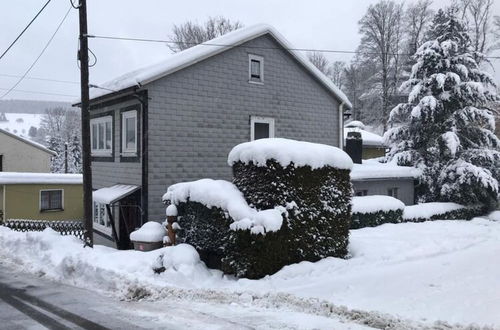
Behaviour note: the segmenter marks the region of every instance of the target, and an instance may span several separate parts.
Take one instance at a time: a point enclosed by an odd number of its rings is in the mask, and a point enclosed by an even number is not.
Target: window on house
[[[40,191],[40,210],[42,211],[63,210],[63,190],[44,190]]]
[[[137,154],[137,113],[136,109],[131,111],[123,112],[122,115],[122,152],[126,154]]]
[[[93,156],[111,156],[112,152],[112,116],[106,116],[102,117],[91,119],[90,123],[91,127],[91,152]]]
[[[111,225],[107,212],[106,205],[104,204],[94,202],[93,205],[93,219],[94,227],[100,230],[101,231],[111,233]]]
[[[394,197],[394,198],[398,198],[398,188],[395,187],[393,188],[388,189],[388,195]]]
[[[264,81],[264,57],[260,56],[249,54],[249,82],[259,83],[263,83]]]
[[[367,196],[368,194],[368,190],[359,190],[355,191],[355,196]]]
[[[273,138],[274,136],[275,125],[274,124],[274,118],[266,117],[261,117],[251,116],[251,141],[264,138]]]

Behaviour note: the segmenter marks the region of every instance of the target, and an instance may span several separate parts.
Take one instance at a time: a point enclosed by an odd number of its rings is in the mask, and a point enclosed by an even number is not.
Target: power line
[[[20,84],[28,74],[31,70],[33,68],[49,46],[52,41],[57,33],[69,14],[72,8],[73,7],[69,7],[63,18],[60,22],[56,29],[40,53],[35,60],[21,77],[10,89],[1,96],[0,95],[0,99],[2,99],[6,96]]]
[[[16,89],[15,92],[27,93],[31,94],[35,94],[50,95],[59,96],[74,97],[74,98],[78,97],[77,95],[63,94],[59,93],[43,92],[38,91],[24,90]],[[10,89],[4,88],[0,88],[0,90],[8,90]]]
[[[13,46],[24,33],[29,27],[36,19],[51,1],[52,0],[48,0],[45,4],[38,12],[28,24],[15,39],[2,54],[1,56],[0,54],[0,59],[4,57],[4,56]]]
[[[253,49],[273,49],[280,50],[284,48],[290,51],[313,52],[329,53],[352,54],[374,55],[378,55],[381,53],[373,52],[342,50],[325,49],[303,48],[294,48],[276,47],[256,46],[240,45],[232,44],[223,44],[207,42],[202,43],[186,42],[175,41],[171,40],[159,39],[135,38],[114,36],[93,35],[87,35],[88,38],[103,39],[116,40],[127,41],[146,42],[161,43],[184,44],[189,44],[195,46],[199,45],[203,46],[224,47],[230,48],[237,47],[243,47]],[[388,53],[388,54],[396,56],[396,55],[405,56],[411,56],[414,54],[404,53]],[[500,56],[486,56],[486,58],[491,59],[500,59]]]
[[[76,81],[63,80],[48,78],[36,77],[28,76],[27,76],[23,78],[25,79],[32,80],[36,80],[45,81],[62,83],[71,84],[80,84],[80,83]],[[23,77],[20,75],[4,74],[0,73],[0,77],[20,78]]]

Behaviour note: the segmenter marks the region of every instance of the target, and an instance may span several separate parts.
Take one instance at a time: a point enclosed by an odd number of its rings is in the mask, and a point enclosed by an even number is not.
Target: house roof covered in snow
[[[67,184],[83,184],[83,179],[81,174],[72,174],[50,173],[39,173],[17,172],[0,172],[0,184]]]
[[[22,137],[8,131],[0,128],[0,133],[2,133],[18,140],[34,147],[51,155],[56,155],[56,152],[53,151],[38,143]]]
[[[99,189],[93,192],[93,198],[94,202],[105,204],[111,204],[131,194],[141,188],[139,186],[131,185],[125,185],[119,184],[112,186]]]
[[[130,88],[137,87],[147,84],[220,53],[238,46],[246,42],[264,35],[269,34],[303,66],[327,88],[336,98],[345,103],[350,109],[352,106],[346,95],[327,77],[319,70],[300,52],[293,50],[293,46],[275,29],[271,26],[264,24],[260,24],[239,29],[213,39],[200,45],[194,46],[185,50],[172,55],[166,59],[160,62],[125,74],[103,84],[98,88],[91,89],[90,98],[94,99]]]
[[[376,147],[384,147],[383,141],[383,137],[377,134],[370,132],[366,130],[354,127],[345,127],[344,130],[344,141],[345,141],[349,132],[357,132],[361,133],[362,142],[363,146]]]
[[[381,163],[374,159],[369,160],[364,160],[362,164],[354,164],[350,174],[352,181],[362,180],[393,179],[401,178],[412,179],[416,179],[421,175],[421,171],[417,168],[405,166],[399,166],[394,164],[388,163]]]

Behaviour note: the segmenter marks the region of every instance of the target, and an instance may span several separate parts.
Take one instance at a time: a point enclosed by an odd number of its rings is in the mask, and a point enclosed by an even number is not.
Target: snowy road
[[[183,303],[163,301],[151,302],[129,302],[103,296],[93,292],[54,282],[38,277],[15,271],[0,261],[0,328],[5,330],[16,329],[171,329],[369,329],[360,325],[343,323],[330,318],[302,313],[272,310],[234,305],[220,305],[190,302]]]

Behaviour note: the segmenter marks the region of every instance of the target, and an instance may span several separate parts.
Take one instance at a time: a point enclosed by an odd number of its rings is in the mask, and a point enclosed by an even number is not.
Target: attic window
[[[254,83],[258,83],[262,84],[264,81],[264,58],[261,56],[250,54],[249,55],[249,82]]]

